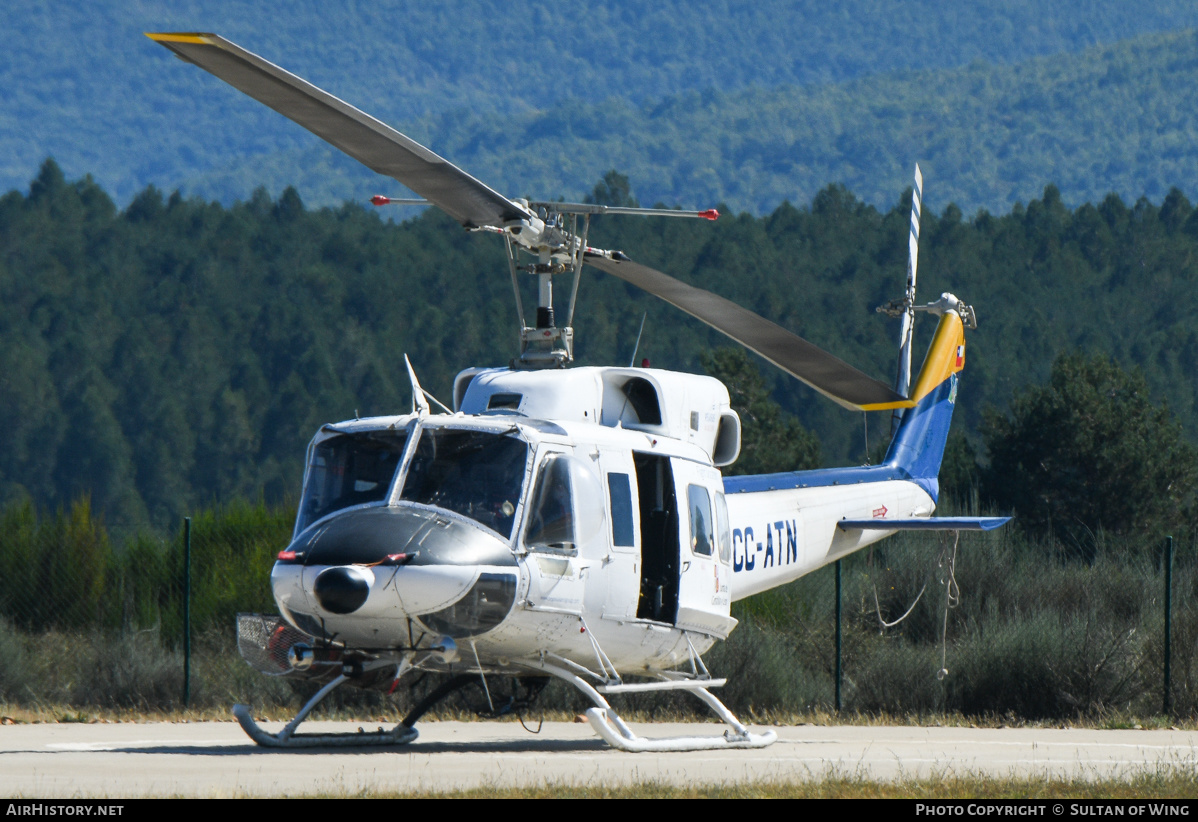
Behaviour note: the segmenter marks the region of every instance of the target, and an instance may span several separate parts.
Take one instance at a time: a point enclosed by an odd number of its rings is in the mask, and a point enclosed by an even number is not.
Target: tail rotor
[[[895,385],[895,392],[904,397],[909,395],[912,356],[911,352],[918,260],[918,251],[922,198],[922,176],[920,168],[916,163],[909,229],[909,255],[905,293],[902,301],[893,301],[876,309],[880,313],[901,318],[899,345],[898,370]],[[892,437],[897,431],[904,413],[905,408],[895,408],[892,414]]]

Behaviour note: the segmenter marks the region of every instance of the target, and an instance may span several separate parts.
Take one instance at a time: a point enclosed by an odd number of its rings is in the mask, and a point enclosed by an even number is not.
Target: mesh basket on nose
[[[239,614],[237,618],[238,649],[243,659],[256,670],[269,676],[280,676],[295,672],[288,659],[288,650],[298,642],[312,643],[312,638],[287,624],[279,615]]]

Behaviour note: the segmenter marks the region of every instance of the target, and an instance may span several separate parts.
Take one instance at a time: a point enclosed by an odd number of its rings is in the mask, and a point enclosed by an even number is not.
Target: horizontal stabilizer
[[[292,120],[375,171],[394,178],[468,227],[495,226],[530,216],[528,211],[410,138],[325,91],[217,35],[209,33],[147,33],[150,38],[251,97]]]
[[[768,320],[718,295],[689,285],[652,268],[627,260],[610,259],[596,255],[587,255],[586,263],[657,296],[734,340],[841,405],[852,410],[881,410],[914,405],[885,384],[867,375],[840,359]]]
[[[864,520],[841,520],[836,524],[843,530],[947,530],[954,531],[969,530],[988,531],[998,528],[1010,521],[1013,517],[926,517],[922,518],[896,519],[877,518]]]

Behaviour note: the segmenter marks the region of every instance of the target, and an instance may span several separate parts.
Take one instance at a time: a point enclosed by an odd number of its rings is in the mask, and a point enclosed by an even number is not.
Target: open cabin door
[[[637,481],[641,544],[641,569],[640,596],[636,614],[638,618],[672,624],[676,622],[678,607],[680,547],[678,507],[673,474],[669,458],[650,454],[634,453],[634,461]]]
[[[731,570],[729,521],[718,470],[708,465],[637,452],[634,456],[638,489],[642,570],[637,617],[723,637],[734,628],[737,621],[729,616]]]

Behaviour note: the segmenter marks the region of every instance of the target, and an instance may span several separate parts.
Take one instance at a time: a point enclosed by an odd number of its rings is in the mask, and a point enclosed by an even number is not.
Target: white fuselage
[[[844,518],[926,515],[933,508],[929,495],[914,483],[893,479],[838,483],[835,470],[810,473],[814,487],[783,474],[795,487],[732,492],[713,463],[714,429],[707,435],[706,444],[594,420],[546,421],[494,413],[376,418],[326,427],[313,442],[296,538],[271,575],[274,593],[283,615],[301,630],[374,655],[430,646],[448,635],[459,649],[456,664],[514,673],[556,658],[600,672],[610,665],[623,675],[671,669],[702,653],[736,626],[730,602],[786,583],[890,533],[886,531],[841,531],[835,523]]]
[[[901,480],[884,480],[847,485],[736,493],[727,495],[732,524],[733,581],[732,598],[738,600],[792,581],[893,533],[885,530],[842,530],[837,525],[838,520],[928,516],[935,504],[925,490],[912,482]]]

